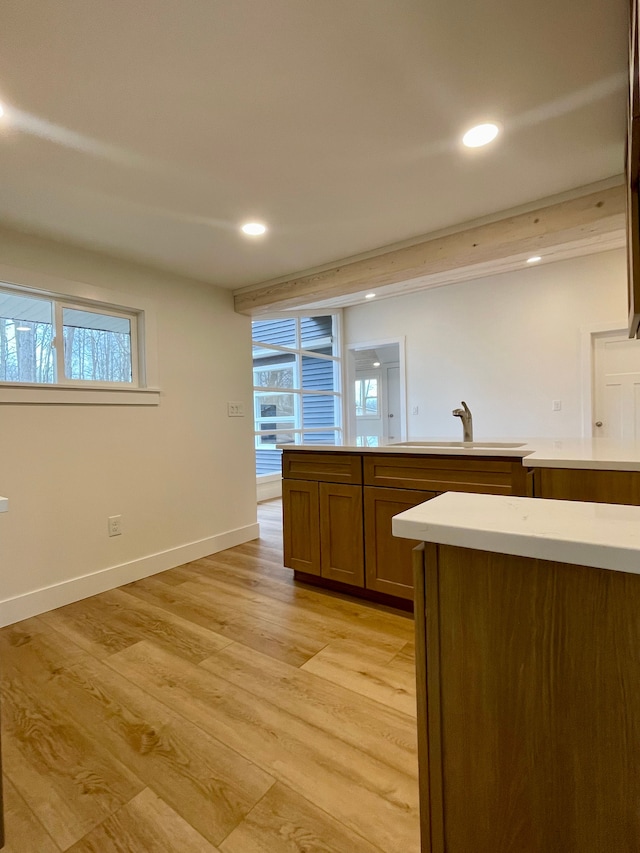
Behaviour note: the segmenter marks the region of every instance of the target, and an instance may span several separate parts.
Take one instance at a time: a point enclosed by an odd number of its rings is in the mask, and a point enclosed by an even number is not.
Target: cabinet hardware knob
[[[602,427],[603,423],[602,421],[596,421],[595,426],[598,427]]]

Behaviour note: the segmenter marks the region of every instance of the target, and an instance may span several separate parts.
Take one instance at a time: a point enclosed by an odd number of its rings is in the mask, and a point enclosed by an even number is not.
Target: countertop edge
[[[560,562],[589,567],[640,574],[640,507],[567,501],[448,492],[395,516],[392,522],[393,534],[399,537],[478,550]]]
[[[279,450],[294,452],[318,451],[328,453],[339,453],[378,454],[421,456],[482,457],[521,459],[524,466],[534,468],[556,468],[611,471],[640,471],[640,444],[625,446],[608,445],[583,439],[573,441],[523,440],[521,447],[465,447],[393,445],[367,446],[345,445],[276,445]]]

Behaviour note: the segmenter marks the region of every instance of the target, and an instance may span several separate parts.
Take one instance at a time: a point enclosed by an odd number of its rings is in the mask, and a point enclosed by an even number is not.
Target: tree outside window
[[[375,417],[379,416],[378,381],[377,377],[369,377],[371,378],[357,379],[355,381],[356,416],[363,417]]]

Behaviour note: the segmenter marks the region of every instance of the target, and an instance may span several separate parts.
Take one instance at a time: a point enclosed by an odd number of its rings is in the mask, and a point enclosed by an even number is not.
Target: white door
[[[391,441],[401,439],[401,429],[402,425],[401,408],[400,377],[400,370],[398,365],[386,367],[386,381],[385,385],[386,399],[386,412],[385,437]]]
[[[640,440],[640,340],[630,339],[619,333],[610,333],[596,336],[594,348],[594,416],[593,435],[627,441]]]

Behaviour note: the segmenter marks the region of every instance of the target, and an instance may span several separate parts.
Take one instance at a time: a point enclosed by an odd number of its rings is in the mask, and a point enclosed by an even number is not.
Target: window
[[[39,385],[60,385],[121,386],[138,387],[137,315],[99,306],[40,296],[25,295],[22,291],[0,289],[0,382]]]
[[[379,417],[378,386],[378,377],[370,377],[355,380],[355,404],[357,417]]]
[[[323,315],[315,317],[305,316],[253,321],[253,367],[256,470],[258,475],[279,473],[281,469],[281,453],[275,444],[293,444],[342,443],[342,399],[340,391],[340,362],[337,329],[338,315]]]

